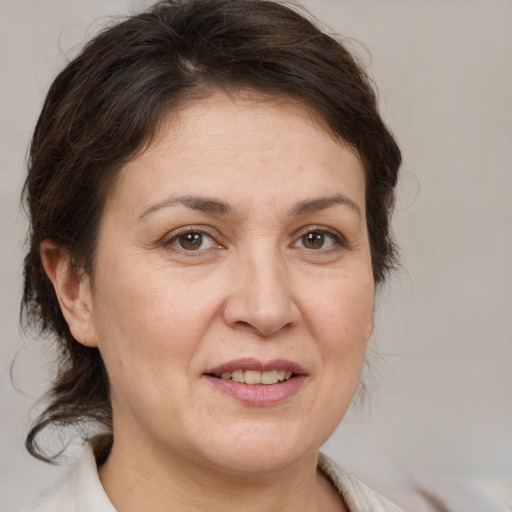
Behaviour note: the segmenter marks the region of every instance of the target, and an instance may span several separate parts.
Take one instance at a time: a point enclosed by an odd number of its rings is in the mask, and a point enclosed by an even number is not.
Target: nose
[[[223,317],[226,324],[233,328],[251,331],[261,337],[271,337],[297,324],[300,319],[300,312],[293,294],[290,273],[286,267],[286,264],[273,254],[264,255],[260,252],[259,256],[246,258],[244,262],[239,262],[237,270],[233,275],[232,284],[223,309]]]

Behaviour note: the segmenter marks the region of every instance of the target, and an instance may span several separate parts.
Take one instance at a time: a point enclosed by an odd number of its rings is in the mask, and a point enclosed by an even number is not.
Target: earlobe
[[[52,283],[64,317],[74,338],[85,346],[93,347],[97,346],[97,342],[94,328],[92,300],[89,278],[85,273],[80,273],[73,269],[68,253],[51,240],[42,241],[40,248],[41,259],[45,272]]]

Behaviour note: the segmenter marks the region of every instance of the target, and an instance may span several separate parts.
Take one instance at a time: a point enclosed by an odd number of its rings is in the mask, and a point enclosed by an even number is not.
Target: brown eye
[[[200,249],[203,242],[203,236],[201,233],[189,232],[178,237],[178,241],[180,246],[184,249],[189,250],[196,250]]]
[[[321,249],[325,242],[325,237],[324,233],[320,232],[310,232],[301,237],[303,246],[308,249]]]
[[[201,254],[205,251],[221,247],[212,236],[202,231],[187,230],[177,234],[171,238],[166,243],[167,246],[174,247],[182,252],[189,253],[195,252]]]
[[[301,236],[297,240],[293,245],[295,247],[309,250],[326,252],[337,248],[341,248],[345,246],[342,236],[323,229],[313,229],[306,232]]]
[[[205,249],[205,244],[211,243],[211,237],[202,233],[198,232],[188,232],[175,237],[174,244],[185,250],[190,251],[196,251],[201,249]]]

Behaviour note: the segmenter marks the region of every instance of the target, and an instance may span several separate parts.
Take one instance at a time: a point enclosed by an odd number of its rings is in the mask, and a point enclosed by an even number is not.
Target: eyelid
[[[201,225],[197,226],[192,225],[188,225],[173,230],[166,234],[163,240],[163,246],[177,253],[184,254],[188,256],[197,256],[203,254],[208,251],[225,247],[218,239],[222,237],[218,231],[210,227]],[[184,249],[173,243],[175,241],[181,236],[185,235],[188,233],[197,233],[210,238],[213,242],[213,246],[206,249],[200,249],[193,251]],[[215,234],[211,232],[215,230]]]
[[[331,236],[337,244],[338,248],[342,248],[348,245],[346,238],[338,231],[333,229],[326,226],[318,225],[311,225],[300,229],[296,232],[294,236],[294,240],[292,246],[298,242],[300,238],[307,234],[311,232],[317,232],[325,234]],[[334,249],[320,249],[316,252],[326,252]]]

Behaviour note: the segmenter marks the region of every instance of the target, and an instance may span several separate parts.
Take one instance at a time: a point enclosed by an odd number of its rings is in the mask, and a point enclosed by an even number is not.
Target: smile
[[[251,358],[242,358],[222,364],[203,373],[203,378],[218,390],[236,400],[250,406],[265,406],[276,405],[285,400],[290,399],[299,392],[308,377],[308,373],[301,365],[289,360],[281,359],[276,359],[269,361],[263,361]]]
[[[261,371],[255,370],[241,370],[229,371],[224,371],[219,375],[214,375],[224,380],[230,380],[251,385],[256,385],[260,384],[269,385],[277,384],[278,382],[282,382],[292,378],[293,374],[292,370],[281,369]]]

